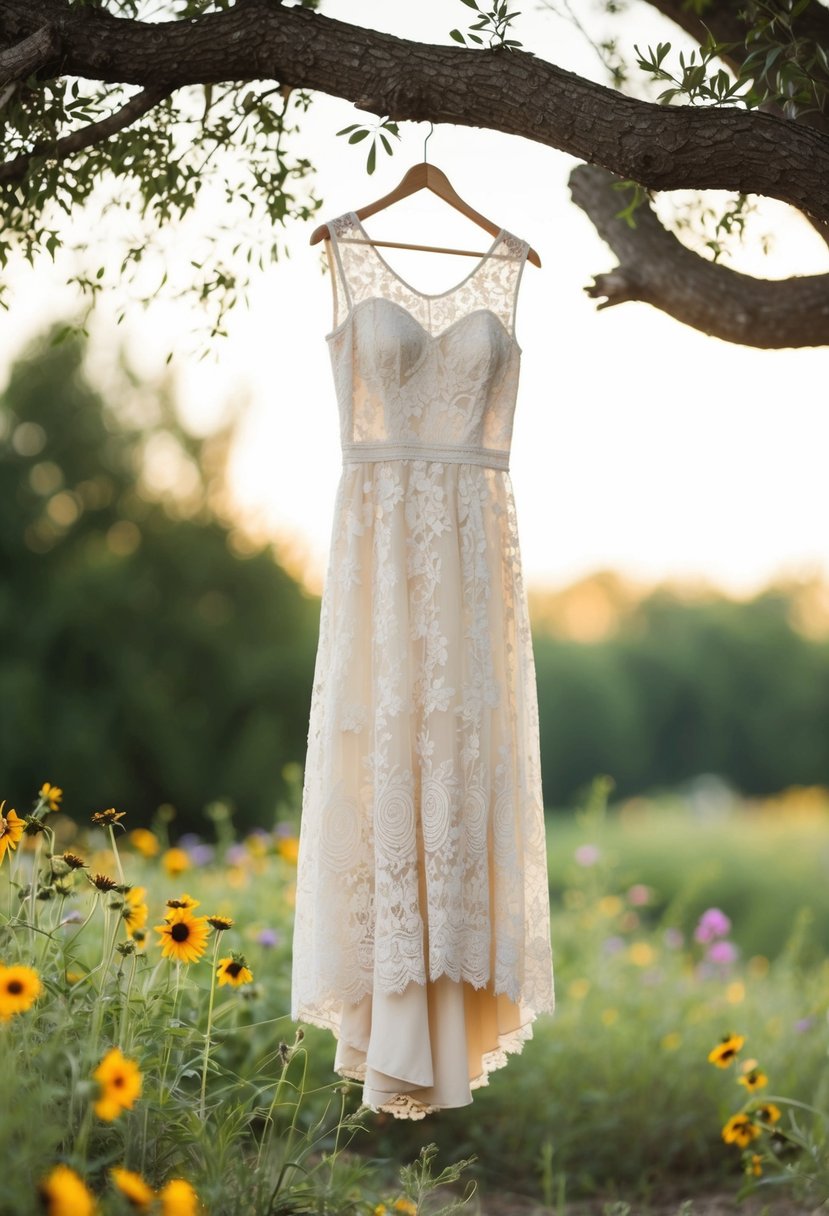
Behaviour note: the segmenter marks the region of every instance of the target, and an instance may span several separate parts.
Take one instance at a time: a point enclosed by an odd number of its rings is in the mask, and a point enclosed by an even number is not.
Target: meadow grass
[[[474,1095],[473,1106],[408,1123],[361,1109],[360,1086],[334,1076],[332,1035],[290,1023],[290,955],[301,769],[294,767],[293,802],[276,808],[275,824],[237,839],[227,806],[208,807],[211,841],[185,834],[171,846],[172,809],[160,808],[151,831],[133,828],[113,808],[84,818],[62,812],[63,797],[45,784],[28,814],[0,814],[0,1031],[4,1047],[4,1101],[0,1107],[3,1211],[63,1216],[144,1211],[173,1216],[318,1212],[378,1214],[453,1211],[473,1182],[483,1197],[500,1188],[526,1193],[562,1213],[568,1200],[599,1195],[642,1204],[721,1186],[741,1194],[782,1185],[805,1203],[829,1201],[827,1013],[829,969],[826,952],[829,795],[823,790],[791,790],[776,800],[694,811],[674,797],[632,800],[608,810],[609,782],[597,780],[583,810],[548,819],[556,1012],[537,1021],[533,1040]]]

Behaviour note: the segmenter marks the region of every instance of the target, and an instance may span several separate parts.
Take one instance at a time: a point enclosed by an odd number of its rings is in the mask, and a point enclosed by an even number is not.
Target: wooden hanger
[[[423,188],[430,190],[486,230],[495,238],[499,233],[500,228],[465,202],[454,189],[445,173],[425,159],[425,144],[424,140],[424,160],[412,166],[392,191],[355,212],[358,218],[362,220]],[[479,257],[486,256],[478,251],[431,246],[377,239],[368,241],[354,237],[355,242],[387,247]],[[330,236],[328,224],[322,224],[315,229],[310,238],[310,245]],[[526,259],[540,268],[540,257],[534,249],[530,248]]]

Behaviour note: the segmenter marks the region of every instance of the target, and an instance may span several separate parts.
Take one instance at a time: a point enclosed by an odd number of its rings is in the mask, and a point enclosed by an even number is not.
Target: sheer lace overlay
[[[387,265],[352,212],[328,223],[334,239],[326,243],[333,284],[334,329],[327,335],[340,417],[343,469],[337,491],[310,713],[296,896],[292,1017],[331,1028],[340,1040],[336,1066],[344,1075],[364,1078],[368,1104],[410,1118],[469,1098],[446,1099],[437,1073],[438,1039],[453,1042],[446,1018],[465,1028],[458,1040],[466,1085],[475,1088],[530,1036],[532,1019],[554,1007],[546,851],[539,754],[535,669],[508,460],[521,353],[514,335],[515,304],[528,246],[504,230],[464,280],[439,296],[420,294]],[[385,1062],[400,1049],[376,1049],[386,1019],[399,1029],[409,1018],[412,1038],[431,1030],[426,1051],[393,1067]]]

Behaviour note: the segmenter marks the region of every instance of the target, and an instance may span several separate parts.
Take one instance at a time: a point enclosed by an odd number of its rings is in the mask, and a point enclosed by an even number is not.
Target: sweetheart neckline
[[[426,300],[435,300],[444,298],[459,290],[475,275],[479,272],[491,257],[501,240],[508,235],[506,228],[500,228],[489,248],[464,278],[441,293],[425,293],[416,288],[405,279],[391,266],[373,243],[362,222],[354,210],[346,213],[363,236],[383,267],[406,288],[414,294]]]
[[[493,317],[508,340],[514,346],[520,357],[523,352],[514,335],[510,334],[500,317],[491,309],[484,307],[477,308],[458,318],[436,334],[432,334],[410,311],[398,302],[382,296],[370,296],[359,301],[350,308],[345,318],[334,329],[324,336],[326,342],[330,341],[349,323],[358,308],[367,303],[380,302],[391,305],[409,317],[429,340],[437,341],[453,330],[458,325],[471,317],[481,313],[485,313]]]

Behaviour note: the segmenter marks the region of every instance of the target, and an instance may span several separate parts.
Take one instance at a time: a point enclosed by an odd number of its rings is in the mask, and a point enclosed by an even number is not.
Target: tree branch
[[[40,144],[35,146],[31,152],[0,164],[0,183],[22,180],[35,157],[46,155],[53,160],[62,160],[79,151],[102,141],[136,121],[168,95],[168,90],[156,87],[145,89],[134,95],[119,109],[103,119],[76,130],[52,144]]]
[[[44,65],[54,60],[59,50],[59,40],[53,26],[46,24],[17,43],[0,50],[0,88],[28,76]]]
[[[693,328],[733,343],[762,348],[806,347],[829,344],[829,274],[795,277],[780,281],[753,278],[710,261],[688,249],[662,225],[652,208],[645,203],[635,211],[636,228],[630,228],[624,219],[616,218],[620,209],[619,192],[613,189],[615,175],[593,166],[576,166],[568,179],[573,200],[584,211],[619,260],[619,265],[609,273],[598,275],[585,292],[593,298],[603,298],[600,309],[631,300],[647,302]]]
[[[494,50],[479,51],[406,41],[384,33],[349,25],[303,8],[274,5],[271,0],[254,0],[195,20],[148,23],[116,17],[100,9],[67,4],[67,0],[0,0],[0,38],[21,37],[45,20],[56,24],[63,50],[53,72],[171,90],[188,84],[274,78],[286,86],[320,91],[351,100],[357,107],[398,120],[425,120],[483,127],[526,137],[638,181],[652,190],[721,189],[776,197],[821,220],[829,221],[829,140],[816,130],[769,115],[732,108],[665,107],[625,96],[525,53]]]

